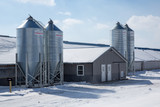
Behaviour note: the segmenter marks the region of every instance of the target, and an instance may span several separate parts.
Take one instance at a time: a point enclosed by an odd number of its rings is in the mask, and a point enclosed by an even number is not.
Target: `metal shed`
[[[139,48],[137,49],[136,47],[135,52],[135,58],[134,67],[136,71],[151,70],[156,69],[160,69],[160,50],[152,49],[148,48],[148,49],[143,48]]]
[[[64,81],[75,81],[77,82],[84,81],[92,83],[98,83],[123,79],[127,78],[126,77],[126,60],[115,48],[111,47],[103,47],[99,48],[84,48],[68,49],[64,49]]]

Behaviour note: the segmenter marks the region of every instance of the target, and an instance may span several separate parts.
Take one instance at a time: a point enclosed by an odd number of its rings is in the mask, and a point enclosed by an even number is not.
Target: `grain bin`
[[[125,28],[127,31],[127,44],[128,58],[128,63],[129,65],[128,66],[130,71],[133,71],[134,55],[134,32],[126,23]]]
[[[57,47],[58,51],[58,54],[62,54],[63,56],[63,33],[55,24],[54,26],[54,30],[56,37],[57,45],[58,49]]]
[[[63,84],[63,33],[54,23],[54,30],[56,38],[57,46],[58,59],[57,62],[58,64],[56,68],[56,72],[54,73],[59,74],[58,77],[60,79],[60,83]],[[57,80],[55,79],[55,81],[59,81]]]
[[[113,47],[119,51],[123,56],[127,58],[127,32],[125,28],[123,28],[123,26],[118,22],[117,22],[115,27],[112,31],[112,47]]]
[[[56,34],[55,34],[53,21],[50,19],[50,20],[46,26],[45,28],[46,30],[46,47],[47,51],[46,49],[47,53],[46,51],[47,55],[48,68],[48,72],[50,73],[50,75],[49,77],[51,78],[55,75],[55,71],[58,63],[58,48],[57,43],[58,45],[56,38]]]
[[[43,56],[43,30],[41,26],[30,16],[31,17],[28,17],[26,21],[21,25],[17,28],[17,62],[21,68],[25,75],[26,80],[26,84],[28,85],[32,85],[33,80],[37,72],[40,61],[40,56]],[[43,57],[41,57],[41,60],[43,60]]]

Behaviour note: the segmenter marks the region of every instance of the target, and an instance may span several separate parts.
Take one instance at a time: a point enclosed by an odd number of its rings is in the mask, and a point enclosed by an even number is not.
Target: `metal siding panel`
[[[14,81],[15,73],[15,65],[1,65],[0,68],[0,75],[1,73],[0,78],[0,86],[7,86],[9,82],[8,82],[7,78],[12,78],[12,85],[14,85],[15,79]]]
[[[120,72],[119,64],[117,63],[113,63],[112,66],[112,79],[113,81],[118,80],[119,80],[119,70]]]
[[[9,86],[9,83],[7,78],[0,78],[0,86]],[[16,85],[15,84],[15,78],[12,78],[12,86]],[[7,92],[8,92],[8,91],[7,90]]]
[[[151,61],[147,62],[144,62],[144,70],[146,70],[159,69],[160,67],[160,62],[158,61]]]
[[[91,84],[93,79],[92,78],[93,75],[92,72],[93,72],[92,68],[92,64],[87,64],[81,63],[79,64],[64,64],[64,81],[74,82],[78,82],[82,81],[91,82]],[[77,76],[77,65],[84,65],[84,76]]]
[[[136,71],[147,70],[160,69],[160,61],[144,61],[146,62],[139,61],[135,61],[135,66],[134,64],[135,68]]]
[[[142,64],[141,63],[143,62],[135,61],[134,65],[135,71],[140,71],[142,67]]]

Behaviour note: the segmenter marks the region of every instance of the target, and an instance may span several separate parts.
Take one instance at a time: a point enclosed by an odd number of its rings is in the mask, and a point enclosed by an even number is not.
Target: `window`
[[[84,65],[77,65],[77,76],[84,76]]]

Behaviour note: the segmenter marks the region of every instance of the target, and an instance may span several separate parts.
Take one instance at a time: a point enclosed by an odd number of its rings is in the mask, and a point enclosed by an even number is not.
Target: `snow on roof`
[[[135,49],[135,61],[151,61],[160,60],[160,51],[147,50]]]
[[[101,44],[86,43],[76,42],[71,42],[65,41],[63,42],[64,52],[64,61],[65,63],[70,62],[68,63],[73,63],[82,62],[80,63],[92,62],[98,57],[104,53],[105,51],[109,49],[109,45]],[[8,64],[15,63],[16,43],[16,38],[7,36],[1,36],[0,34],[0,64]],[[151,61],[160,60],[160,51],[154,49],[148,48],[138,48],[138,46],[135,50],[135,61]]]
[[[0,64],[15,64],[15,58],[16,60],[15,56],[16,52],[16,48],[15,48],[8,50],[4,51],[0,51]]]
[[[16,47],[16,38],[12,37],[4,36],[0,36],[0,64],[14,64],[15,63],[15,59]]]
[[[97,58],[110,48],[111,47],[106,47],[104,48],[85,48],[69,49],[65,49],[63,50],[64,54],[64,62],[67,63],[88,63],[86,62],[90,63],[97,59]]]
[[[4,51],[12,49],[16,47],[16,38],[10,37],[9,37],[5,36],[7,37],[3,36],[0,35],[0,51]]]

